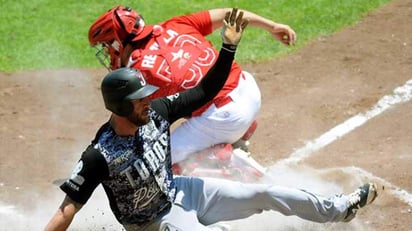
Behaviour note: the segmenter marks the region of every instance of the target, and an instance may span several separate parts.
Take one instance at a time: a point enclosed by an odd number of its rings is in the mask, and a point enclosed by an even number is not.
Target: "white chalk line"
[[[380,114],[390,108],[398,104],[407,102],[412,99],[412,79],[406,82],[403,86],[395,88],[394,94],[385,96],[380,99],[377,104],[372,107],[372,109],[364,113],[360,113],[350,118],[341,124],[333,128],[314,140],[307,142],[305,146],[296,150],[286,159],[281,161],[286,163],[293,162],[298,162],[306,158],[316,151],[326,146],[336,140],[345,135],[356,128],[362,125],[370,119]]]
[[[381,113],[399,104],[412,100],[412,79],[410,79],[402,86],[395,88],[392,95],[387,95],[381,98],[370,110],[363,113],[360,113],[350,118],[341,124],[331,129],[319,137],[306,143],[303,147],[296,150],[287,158],[279,161],[279,164],[295,164],[310,156],[311,154],[337,140]],[[412,194],[403,189],[395,186],[381,178],[374,176],[370,173],[358,168],[351,167],[349,168],[344,168],[344,170],[352,172],[355,170],[365,176],[378,180],[391,188],[390,192],[396,197],[402,201],[406,202],[412,208]]]

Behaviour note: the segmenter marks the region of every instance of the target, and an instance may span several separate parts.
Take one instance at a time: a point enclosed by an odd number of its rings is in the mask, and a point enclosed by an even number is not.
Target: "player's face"
[[[130,101],[132,102],[134,106],[134,110],[132,114],[127,117],[127,119],[135,125],[137,126],[141,126],[147,124],[149,121],[149,115],[150,103],[150,99],[147,97]]]

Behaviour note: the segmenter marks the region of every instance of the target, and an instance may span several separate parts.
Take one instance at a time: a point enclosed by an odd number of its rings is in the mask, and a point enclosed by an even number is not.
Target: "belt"
[[[231,97],[229,96],[225,96],[225,97],[217,99],[213,101],[214,105],[218,108],[222,107],[229,103],[233,101]]]
[[[224,106],[229,103],[233,101],[231,97],[227,95],[226,97],[225,95],[225,97],[214,100],[213,102],[217,108],[223,107]],[[239,82],[242,79],[246,79],[246,77],[243,72],[241,72],[239,78]]]

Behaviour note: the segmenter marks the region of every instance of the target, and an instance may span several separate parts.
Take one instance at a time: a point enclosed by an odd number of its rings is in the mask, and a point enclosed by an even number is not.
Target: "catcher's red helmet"
[[[146,25],[141,15],[129,7],[123,6],[116,6],[103,14],[93,23],[89,30],[88,38],[91,45],[94,46],[101,44],[105,50],[101,50],[96,54],[103,65],[107,66],[100,57],[100,55],[110,55],[110,70],[118,69],[121,65],[120,60],[125,44],[131,41],[136,41],[144,38],[151,34],[154,25]]]

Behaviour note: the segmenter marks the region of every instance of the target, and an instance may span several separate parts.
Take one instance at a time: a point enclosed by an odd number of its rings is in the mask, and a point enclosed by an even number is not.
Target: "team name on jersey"
[[[149,205],[153,198],[155,198],[160,191],[156,189],[158,188],[155,186],[150,186],[148,187],[144,187],[140,188],[134,193],[133,198],[134,208],[137,209],[143,209]]]
[[[153,173],[158,171],[161,165],[166,159],[167,145],[168,145],[167,138],[167,134],[163,133],[153,145],[151,149],[144,152],[143,155],[143,159],[138,159],[134,161],[133,166],[134,167],[130,166],[119,173],[126,176],[130,184],[133,188],[137,188],[137,184],[133,178],[131,172],[134,170],[136,170],[141,180],[147,180],[150,176],[149,166]]]

